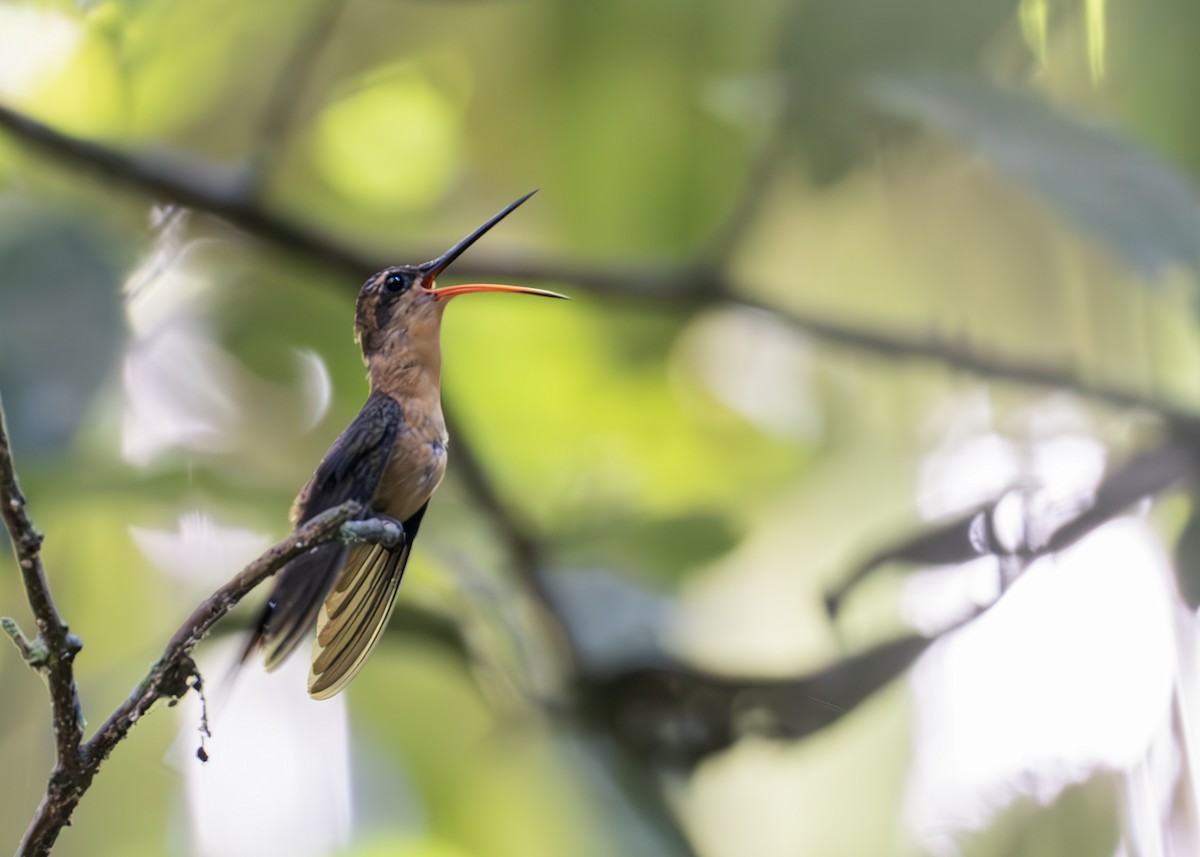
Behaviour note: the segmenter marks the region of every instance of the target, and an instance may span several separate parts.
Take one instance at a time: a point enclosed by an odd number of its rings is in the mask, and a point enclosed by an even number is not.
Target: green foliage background
[[[348,0],[331,19],[329,2],[201,0],[7,0],[0,4],[2,102],[67,132],[173,164],[224,192],[252,189],[257,204],[378,257],[414,262],[445,246],[527,188],[542,192],[463,260],[477,269],[543,259],[546,286],[572,294],[570,305],[492,297],[458,301],[446,315],[444,388],[449,405],[503,500],[545,545],[556,580],[598,571],[644,589],[684,613],[748,576],[772,591],[773,611],[725,609],[687,654],[708,667],[757,675],[804,673],[900,631],[892,589],[874,590],[838,636],[822,612],[822,592],[866,553],[918,525],[913,488],[937,407],[978,382],[935,361],[904,361],[807,338],[785,322],[703,294],[715,275],[738,297],[789,312],[1017,358],[1187,406],[1200,399],[1200,353],[1193,315],[1200,228],[1194,185],[1200,162],[1200,123],[1194,104],[1200,9],[1192,0],[914,0],[665,0],[580,3],[567,0]],[[175,452],[142,469],[121,460],[122,357],[133,342],[121,287],[150,246],[146,197],[69,168],[13,137],[0,134],[0,385],[60,608],[87,645],[76,666],[93,721],[121,700],[205,588],[180,585],[154,570],[132,540],[130,526],[171,529],[180,513],[200,508],[225,525],[282,535],[291,498],[365,395],[360,362],[350,336],[355,282],[197,216],[187,263],[205,276],[191,311],[279,398],[240,415],[238,441],[224,452]],[[373,658],[350,694],[356,748],[409,780],[423,808],[417,825],[377,812],[357,829],[348,855],[670,854],[681,848],[593,737],[525,703],[490,699],[458,658],[430,642],[400,634]],[[900,822],[909,740],[907,687],[894,683],[830,729],[791,745],[749,741],[673,785],[674,804],[701,854],[738,854],[738,821],[765,804],[791,806],[795,824],[756,843],[757,853],[920,854]],[[485,627],[496,639],[493,669],[520,675],[530,660],[512,647],[510,557],[457,475],[452,472],[432,507],[401,598]],[[59,845],[61,855],[182,854],[180,777],[162,758],[181,721],[163,709],[119,748]],[[0,842],[15,842],[41,793],[52,752],[43,689],[9,647],[0,650]],[[1101,777],[1046,808],[1018,803],[966,844],[968,854],[1113,853],[1112,787]],[[331,371],[333,404],[315,429],[302,426],[292,349],[315,351]],[[1092,414],[1115,452],[1127,447],[1140,422],[1096,408]],[[0,559],[0,611],[29,622],[8,554]],[[579,267],[630,271],[619,297],[572,281]],[[670,299],[638,295],[641,282],[658,270],[681,271]],[[997,387],[993,402],[1003,416],[1037,401],[1026,390]],[[776,774],[730,787],[761,756]],[[747,320],[772,325],[773,352]]]

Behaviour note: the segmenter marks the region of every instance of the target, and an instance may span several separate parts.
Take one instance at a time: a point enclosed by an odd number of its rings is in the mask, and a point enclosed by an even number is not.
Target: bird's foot
[[[402,522],[389,517],[379,515],[368,519],[345,522],[340,529],[340,535],[343,542],[350,544],[363,542],[377,544],[391,551],[403,547],[408,540]]]

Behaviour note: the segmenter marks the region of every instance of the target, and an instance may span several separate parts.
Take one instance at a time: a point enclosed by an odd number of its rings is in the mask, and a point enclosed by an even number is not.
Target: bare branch
[[[1200,413],[1137,392],[1087,380],[1073,373],[1037,362],[985,354],[966,345],[932,334],[924,338],[915,338],[841,325],[795,310],[783,308],[739,294],[727,296],[733,303],[777,315],[798,330],[829,343],[888,358],[927,360],[985,378],[1039,388],[1064,390],[1101,403],[1123,409],[1141,410],[1157,416],[1182,432],[1193,434],[1200,430]]]
[[[158,659],[128,697],[84,745],[75,744],[75,768],[69,771],[61,771],[56,767],[45,796],[39,806],[16,853],[18,857],[40,857],[49,853],[59,833],[70,821],[71,815],[104,761],[144,714],[163,698],[177,699],[196,686],[199,676],[190,653],[221,618],[233,609],[247,593],[280,569],[290,560],[316,545],[342,537],[342,524],[359,518],[364,512],[362,505],[350,502],[331,509],[317,516],[261,555],[199,605],[175,633]]]
[[[712,754],[723,751],[747,733],[782,740],[798,740],[832,725],[906,670],[935,639],[908,634],[854,656],[850,656],[812,674],[783,678],[760,678],[720,675],[678,662],[632,667],[606,677],[594,677],[580,689],[587,711],[636,758],[688,770]],[[956,623],[936,636],[952,632],[963,624]]]
[[[56,750],[55,773],[69,777],[77,775],[80,769],[79,748],[83,733],[83,721],[72,663],[82,644],[70,633],[55,604],[40,556],[43,536],[34,526],[26,510],[26,500],[19,486],[2,405],[0,400],[0,515],[11,538],[29,604],[39,632],[34,641],[26,641],[25,659],[45,674],[50,689]],[[37,664],[29,655],[37,652]]]
[[[874,653],[869,661],[848,660],[819,675],[783,683],[714,677],[685,667],[636,670],[611,681],[584,673],[570,627],[544,585],[542,549],[511,504],[493,486],[482,463],[456,425],[456,471],[504,539],[525,588],[561,632],[585,700],[595,703],[608,727],[643,763],[658,746],[643,741],[695,714],[688,707],[711,698],[718,702],[700,740],[674,749],[682,759],[693,760],[728,745],[738,720],[769,715],[772,734],[798,738],[831,721],[908,665],[928,642],[908,637]],[[834,345],[882,357],[931,361],[992,379],[1036,387],[1068,390],[1102,403],[1153,413],[1180,432],[1200,436],[1200,415],[1137,392],[1105,386],[1051,366],[987,354],[937,336],[904,336],[854,327],[763,301],[724,272],[723,258],[753,209],[757,191],[752,187],[730,222],[715,258],[689,264],[589,267],[557,260],[506,259],[477,252],[459,262],[455,274],[564,283],[605,298],[657,302],[691,311],[726,303],[775,314],[800,332]],[[216,216],[275,247],[351,276],[355,287],[364,275],[399,259],[431,258],[436,252],[397,251],[386,258],[356,247],[276,213],[258,199],[245,171],[225,171],[177,155],[128,153],[60,132],[18,112],[0,106],[0,128],[60,162],[92,172],[121,187],[167,199]],[[198,608],[181,627],[143,681],[85,745],[73,732],[78,777],[54,777],[18,855],[46,854],[104,759],[157,699],[183,696],[197,677],[190,652],[209,629],[251,589],[307,546],[332,538],[356,512],[341,506],[276,545]],[[11,489],[14,505],[4,496],[4,511],[20,560],[28,555],[35,564],[34,587],[54,610],[37,555],[40,537],[24,517],[24,502],[14,480],[0,471],[0,491]],[[70,674],[71,639],[54,612],[57,643],[38,625],[58,663],[48,663],[48,674]],[[837,699],[817,721],[788,719],[800,700],[820,701]],[[65,714],[79,723],[74,683],[54,692],[57,736],[60,702],[75,701]],[[11,635],[29,661],[33,646],[18,632]],[[292,106],[280,101],[281,120],[284,124]],[[755,703],[751,711],[742,710],[746,699]],[[12,472],[7,455],[0,464]]]
[[[759,300],[713,264],[665,265],[650,263],[606,267],[583,266],[562,260],[502,259],[480,250],[456,262],[455,274],[568,283],[596,295],[701,308],[723,302],[776,314],[802,333],[829,343],[884,357],[933,361],[987,378],[1041,388],[1063,389],[1112,406],[1147,411],[1188,433],[1200,433],[1200,414],[1140,393],[1090,381],[1056,367],[983,353],[938,336],[910,337],[859,328]],[[0,106],[0,128],[63,162],[99,174],[117,184],[164,198],[217,216],[271,245],[352,275],[357,288],[358,279],[399,259],[433,258],[438,252],[394,251],[386,257],[356,248],[276,214],[250,199],[238,177],[193,160],[126,153],[62,133],[19,112]]]
[[[199,605],[175,633],[159,659],[131,695],[107,720],[85,746],[85,751],[97,763],[107,757],[113,746],[120,741],[137,720],[161,697],[183,695],[178,683],[181,668],[187,668],[190,653],[220,619],[233,609],[248,593],[294,558],[315,546],[340,537],[342,524],[360,517],[364,510],[360,504],[348,502],[320,514],[261,555]]]
[[[995,517],[998,504],[1008,492],[1002,492],[986,503],[965,513],[927,527],[873,553],[826,594],[826,609],[831,619],[836,619],[848,594],[865,579],[891,561],[918,565],[958,565],[988,554],[1022,568],[1037,558],[1066,550],[1091,532],[1119,515],[1144,498],[1158,496],[1193,478],[1197,470],[1197,450],[1194,444],[1172,439],[1134,455],[1111,470],[1100,482],[1084,507],[1073,517],[1039,540],[1030,541],[1029,533],[1019,545],[1003,545],[995,534]]]
[[[128,154],[103,145],[64,134],[19,112],[0,106],[0,126],[38,150],[72,166],[92,172],[116,184],[214,215],[280,248],[335,269],[355,272],[355,276],[362,276],[382,266],[369,256],[344,247],[316,231],[280,218],[250,201],[242,172],[235,172],[175,153]]]

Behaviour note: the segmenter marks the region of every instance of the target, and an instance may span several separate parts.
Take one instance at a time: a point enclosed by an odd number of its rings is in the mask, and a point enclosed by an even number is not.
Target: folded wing
[[[419,511],[403,523],[407,539],[403,546],[390,550],[377,545],[359,545],[351,549],[342,571],[318,612],[316,638],[314,642],[308,692],[316,699],[329,698],[342,690],[357,674],[380,638],[390,616],[416,534],[428,502]]]
[[[385,394],[373,392],[355,419],[339,436],[297,499],[292,512],[293,523],[299,525],[328,509],[350,500],[368,504],[374,496],[388,464],[396,435],[403,425],[403,415],[399,402]],[[324,544],[293,560],[277,575],[275,587],[243,654],[243,661],[255,650],[261,647],[267,669],[274,669],[291,654],[317,619],[322,604],[343,569],[357,568],[366,558],[358,547],[352,551],[340,544]],[[408,553],[406,546],[400,550],[399,572],[392,571],[397,585]],[[375,597],[383,597],[385,590],[378,590]]]

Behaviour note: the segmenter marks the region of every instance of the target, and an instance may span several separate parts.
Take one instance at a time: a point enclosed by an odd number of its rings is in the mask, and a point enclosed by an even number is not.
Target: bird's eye
[[[385,279],[384,284],[387,291],[393,293],[400,293],[405,291],[412,285],[413,279],[412,274],[401,272],[390,273]]]

